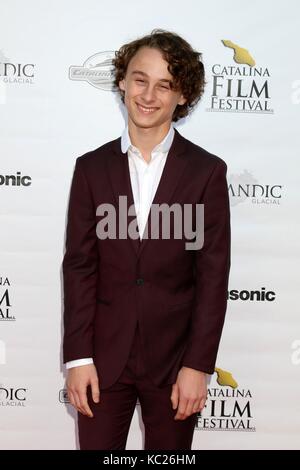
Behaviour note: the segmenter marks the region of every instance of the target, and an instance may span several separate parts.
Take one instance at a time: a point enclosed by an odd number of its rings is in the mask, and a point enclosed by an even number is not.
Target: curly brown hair
[[[164,58],[168,63],[168,70],[174,79],[170,85],[174,91],[180,90],[186,100],[183,105],[177,105],[171,120],[175,122],[189,114],[198,102],[203,94],[206,82],[204,66],[201,60],[202,54],[194,50],[188,42],[175,33],[161,29],[153,29],[149,35],[144,36],[122,46],[119,50],[115,52],[115,57],[112,61],[114,68],[114,86],[120,93],[122,102],[124,103],[124,93],[119,87],[119,82],[125,78],[126,73],[129,62],[141,47],[146,46],[160,50]]]

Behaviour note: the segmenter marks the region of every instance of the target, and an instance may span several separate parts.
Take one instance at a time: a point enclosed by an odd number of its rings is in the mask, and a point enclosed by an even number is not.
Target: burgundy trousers
[[[138,398],[145,430],[144,450],[187,450],[191,448],[197,416],[197,412],[183,420],[173,420],[177,410],[173,410],[171,401],[172,385],[167,385],[159,389],[147,374],[141,348],[139,329],[137,328],[127,364],[117,382],[105,390],[101,390],[101,377],[100,381],[100,401],[97,405],[92,400],[90,388],[88,386],[88,401],[95,417],[89,418],[78,412],[78,425],[80,450],[125,450],[129,429]]]

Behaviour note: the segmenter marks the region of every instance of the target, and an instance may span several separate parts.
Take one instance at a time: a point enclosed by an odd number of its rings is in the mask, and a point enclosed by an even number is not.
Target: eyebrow
[[[145,72],[137,70],[135,70],[131,72],[132,76],[134,74],[138,74],[148,77],[148,76]],[[164,82],[169,83],[169,84],[173,81],[163,78],[161,79],[160,79],[157,81]]]

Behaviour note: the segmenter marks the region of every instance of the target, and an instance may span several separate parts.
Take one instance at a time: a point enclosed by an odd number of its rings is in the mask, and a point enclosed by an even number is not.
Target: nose
[[[147,86],[145,86],[142,95],[142,97],[145,103],[150,103],[155,102],[156,99],[154,86],[150,85],[152,84],[147,84]]]

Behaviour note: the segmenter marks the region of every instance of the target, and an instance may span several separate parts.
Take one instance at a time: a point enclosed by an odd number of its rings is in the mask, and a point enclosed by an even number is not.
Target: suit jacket
[[[144,357],[149,375],[158,386],[174,383],[180,367],[185,366],[213,374],[226,311],[228,280],[230,265],[230,215],[225,162],[185,138],[175,128],[175,134],[154,199],[152,204],[192,204],[193,209],[197,204],[204,204],[204,246],[198,250],[185,250],[186,238],[176,239],[151,238],[135,239],[130,238],[98,239],[95,228],[102,217],[95,214],[99,204],[110,203],[116,208],[117,220],[124,220],[126,214],[119,210],[119,196],[128,196],[128,206],[134,204],[127,155],[122,153],[120,137],[82,156],[77,158],[71,186],[66,234],[66,249],[63,261],[64,293],[64,338],[63,342],[64,362],[92,356],[99,375],[100,388],[107,388],[117,380],[127,361],[137,324],[139,324]],[[134,213],[126,219],[129,225],[135,218]]]

